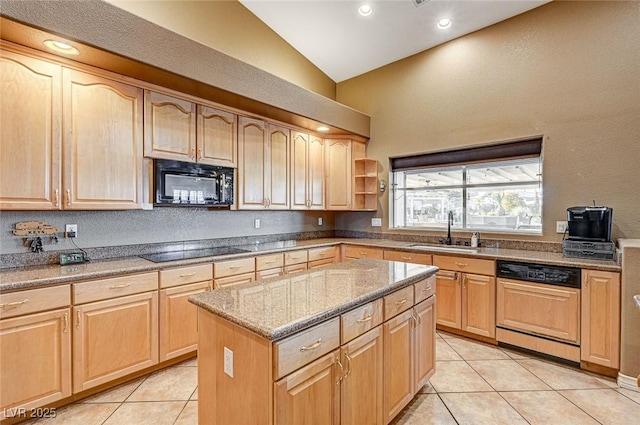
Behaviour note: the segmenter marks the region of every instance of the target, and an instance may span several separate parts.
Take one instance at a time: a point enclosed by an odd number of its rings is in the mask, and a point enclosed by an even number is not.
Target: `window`
[[[492,161],[461,163],[403,170],[393,170],[392,175],[392,228],[427,229],[446,228],[448,212],[452,210],[454,218],[453,228],[469,230],[478,230],[542,234],[542,187],[541,158],[539,153],[534,157],[501,159]]]

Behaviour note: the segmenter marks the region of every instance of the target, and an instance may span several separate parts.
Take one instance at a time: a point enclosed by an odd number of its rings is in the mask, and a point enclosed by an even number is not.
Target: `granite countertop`
[[[385,239],[324,238],[298,241],[285,241],[243,245],[235,246],[248,252],[214,257],[205,257],[160,263],[156,263],[137,257],[131,257],[94,261],[87,263],[63,266],[57,265],[34,266],[0,270],[0,291],[11,291],[51,285],[69,283],[84,280],[184,266],[250,257],[260,254],[283,252],[299,249],[305,249],[342,244],[347,244],[390,249],[400,249],[409,252],[465,257],[482,258],[493,260],[497,259],[586,268],[609,271],[620,271],[621,267],[617,262],[570,258],[563,258],[562,253],[496,248],[480,248],[474,251],[456,252],[445,252],[442,246],[435,246],[431,249],[414,248],[415,242],[398,241]],[[452,248],[465,248],[453,246]]]
[[[338,263],[293,275],[274,278],[247,284],[237,285],[192,295],[188,300],[198,306],[245,328],[269,340],[278,340],[390,293],[419,281],[437,272],[437,267],[382,260],[360,259],[342,263]]]

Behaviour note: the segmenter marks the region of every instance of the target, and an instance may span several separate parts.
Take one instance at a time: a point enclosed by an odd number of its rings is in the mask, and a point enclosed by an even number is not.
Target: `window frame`
[[[531,155],[515,158],[496,158],[492,160],[480,161],[472,161],[465,163],[445,164],[407,169],[391,170],[389,178],[390,186],[389,206],[390,210],[389,219],[389,228],[396,230],[425,231],[441,231],[443,226],[407,226],[407,215],[405,203],[404,225],[399,227],[396,223],[398,190],[406,193],[410,191],[441,190],[461,190],[462,204],[462,216],[461,225],[452,227],[452,229],[460,231],[480,231],[492,233],[508,233],[522,235],[543,235],[543,201],[542,192],[543,188],[542,181],[543,177],[542,152],[537,155]],[[530,187],[537,184],[540,192],[540,228],[530,229],[483,227],[479,226],[469,227],[468,218],[468,196],[469,190],[481,188],[491,189],[498,188],[515,188],[525,186]],[[508,164],[520,161],[529,161],[536,158],[538,165],[537,180],[510,182],[486,183],[468,183],[467,174],[471,168],[475,168],[479,165],[494,165],[502,163]],[[398,189],[397,175],[423,171],[430,172],[453,169],[461,170],[461,184],[425,187],[407,188],[404,181],[404,187]]]

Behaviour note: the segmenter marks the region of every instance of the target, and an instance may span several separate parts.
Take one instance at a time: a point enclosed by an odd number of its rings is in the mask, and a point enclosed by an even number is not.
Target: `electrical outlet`
[[[566,233],[564,232],[567,231],[568,225],[569,224],[565,221],[557,221],[556,224],[556,232],[560,234]]]
[[[323,219],[322,217],[318,217],[318,225],[321,226],[323,225]]]
[[[254,219],[254,227],[255,229],[259,229],[261,227],[261,223],[259,218],[255,218],[257,219]]]
[[[374,227],[381,227],[382,225],[382,219],[380,218],[372,218],[371,221],[371,226]]]
[[[234,376],[233,354],[233,351],[226,347],[224,347],[224,373],[233,378]]]
[[[76,238],[78,235],[78,225],[76,224],[67,224],[65,228],[65,237],[70,238]]]

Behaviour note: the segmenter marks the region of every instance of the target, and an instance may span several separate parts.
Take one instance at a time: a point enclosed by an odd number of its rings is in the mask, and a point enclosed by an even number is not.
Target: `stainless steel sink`
[[[478,253],[479,249],[475,248],[458,246],[440,245],[416,244],[412,244],[407,246],[408,248],[429,250],[433,251],[437,251],[459,253]]]

